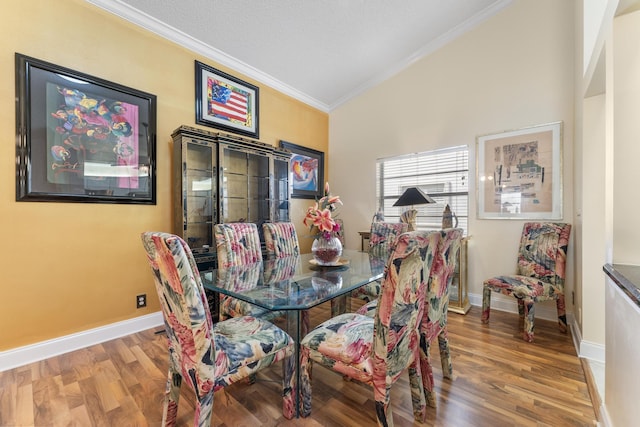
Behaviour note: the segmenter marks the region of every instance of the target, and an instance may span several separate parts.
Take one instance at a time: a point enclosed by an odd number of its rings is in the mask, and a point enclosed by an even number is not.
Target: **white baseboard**
[[[513,313],[518,313],[517,301],[516,298],[510,297],[497,293],[492,293],[491,300],[491,309]],[[554,321],[557,321],[557,309],[554,301],[544,301],[535,305],[535,318]],[[482,294],[475,294],[469,293],[468,297],[471,305],[482,308]]]
[[[162,314],[159,310],[158,312],[92,329],[69,335],[17,348],[6,351],[0,352],[0,372],[42,360],[62,354],[87,347],[144,330],[164,325]]]
[[[567,323],[571,326],[574,345],[578,356],[604,364],[605,360],[605,348],[603,345],[583,340],[580,329],[572,313],[567,313]],[[504,296],[494,293],[491,299],[491,308],[502,311],[517,313],[517,304],[516,299]],[[544,302],[536,304],[536,310],[535,317],[542,319],[553,321],[557,321],[557,310],[554,301]],[[482,307],[482,294],[469,294],[469,298],[471,305]]]

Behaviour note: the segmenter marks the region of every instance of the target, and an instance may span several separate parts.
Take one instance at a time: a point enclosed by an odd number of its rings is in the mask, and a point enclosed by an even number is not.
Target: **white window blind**
[[[384,212],[386,222],[399,222],[401,213],[412,207],[392,207],[395,202],[408,187],[419,187],[438,203],[412,206],[419,212],[416,219],[416,227],[421,230],[441,229],[442,221],[442,213],[447,203],[458,220],[458,227],[464,229],[467,236],[468,216],[468,177],[469,169],[468,146],[457,146],[449,148],[388,158],[378,159],[376,171],[377,175],[376,193],[379,209]]]

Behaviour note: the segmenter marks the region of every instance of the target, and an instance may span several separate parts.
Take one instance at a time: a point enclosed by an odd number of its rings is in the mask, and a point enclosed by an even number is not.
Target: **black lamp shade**
[[[436,203],[434,200],[420,189],[416,187],[408,187],[400,197],[393,205],[394,207],[409,206],[424,204]]]

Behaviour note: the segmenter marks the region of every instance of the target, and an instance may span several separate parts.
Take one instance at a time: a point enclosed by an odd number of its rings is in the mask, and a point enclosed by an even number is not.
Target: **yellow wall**
[[[158,311],[159,307],[150,272],[139,238],[141,232],[149,230],[172,231],[171,158],[171,132],[181,125],[195,126],[194,63],[196,59],[235,75],[260,87],[260,140],[276,146],[281,139],[326,152],[328,145],[328,115],[309,106],[139,28],[81,0],[6,0],[2,2],[3,24],[0,28],[0,147],[0,232],[2,236],[0,298],[0,351],[50,339]],[[113,204],[28,202],[15,202],[15,52],[27,55],[97,77],[157,95],[157,204],[153,206]],[[299,227],[299,234],[304,234],[301,223],[308,201],[294,199],[291,218]],[[135,309],[135,296],[141,293],[148,294],[148,308]]]

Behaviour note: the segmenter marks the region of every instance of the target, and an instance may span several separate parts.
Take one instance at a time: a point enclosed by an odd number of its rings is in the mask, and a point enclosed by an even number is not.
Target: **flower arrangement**
[[[331,214],[337,210],[337,205],[342,203],[339,196],[331,196],[330,191],[329,183],[327,182],[324,189],[324,194],[322,198],[316,201],[314,205],[309,207],[303,221],[304,225],[309,227],[310,231],[314,233],[313,237],[317,239],[321,237],[328,240],[335,236],[340,230],[340,225],[334,219]]]

